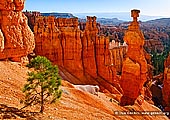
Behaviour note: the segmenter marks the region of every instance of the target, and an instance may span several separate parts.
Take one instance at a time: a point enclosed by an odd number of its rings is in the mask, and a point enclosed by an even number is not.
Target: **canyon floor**
[[[125,106],[123,107],[119,105],[119,100],[120,96],[115,94],[110,95],[99,92],[98,96],[75,89],[72,84],[66,81],[62,80],[62,84],[61,89],[64,91],[60,100],[53,104],[46,104],[45,107],[44,113],[42,114],[39,113],[39,106],[34,106],[21,109],[24,105],[19,102],[24,99],[24,95],[22,92],[22,88],[26,82],[27,76],[29,69],[20,63],[7,61],[0,61],[0,119],[15,119],[42,120],[158,120],[169,120],[165,115],[134,115],[119,114],[115,111],[121,112],[122,111],[126,111],[125,113],[131,112],[148,111],[161,111],[157,107],[145,101],[141,106],[137,102],[132,106]]]

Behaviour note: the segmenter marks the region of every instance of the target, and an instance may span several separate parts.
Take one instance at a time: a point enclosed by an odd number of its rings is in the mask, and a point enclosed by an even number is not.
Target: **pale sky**
[[[25,7],[24,11],[25,10],[33,11],[34,10],[42,12],[60,12],[77,13],[96,13],[103,12],[101,13],[108,12],[130,12],[131,9],[137,9],[141,10],[141,14],[144,15],[157,16],[161,16],[170,17],[170,0],[26,0]]]

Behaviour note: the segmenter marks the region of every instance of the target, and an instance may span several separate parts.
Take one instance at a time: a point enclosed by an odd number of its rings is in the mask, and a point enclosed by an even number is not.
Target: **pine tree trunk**
[[[43,113],[44,109],[43,103],[44,105],[43,96],[43,90],[41,85],[41,103],[40,106],[41,104],[41,108],[40,112]]]

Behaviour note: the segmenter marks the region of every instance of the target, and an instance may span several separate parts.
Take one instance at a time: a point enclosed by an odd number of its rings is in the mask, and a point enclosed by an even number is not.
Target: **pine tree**
[[[38,56],[32,60],[27,66],[27,67],[32,68],[34,68],[34,71],[28,73],[29,79],[28,77],[27,82],[24,86],[23,91],[25,94],[25,101],[24,99],[25,107],[33,105],[40,104],[41,108],[40,112],[43,113],[44,109],[44,104],[45,102],[50,100],[50,104],[54,102],[61,97],[62,92],[59,88],[59,87],[61,84],[61,79],[59,75],[58,74],[58,70],[57,66],[53,66],[51,62],[45,57],[39,56]]]

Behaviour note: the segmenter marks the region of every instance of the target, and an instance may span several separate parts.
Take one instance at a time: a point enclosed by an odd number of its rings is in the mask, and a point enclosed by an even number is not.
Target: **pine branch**
[[[35,102],[35,100],[37,97],[35,95],[34,99],[31,99],[33,100],[20,109],[21,110],[29,106],[34,102]]]

